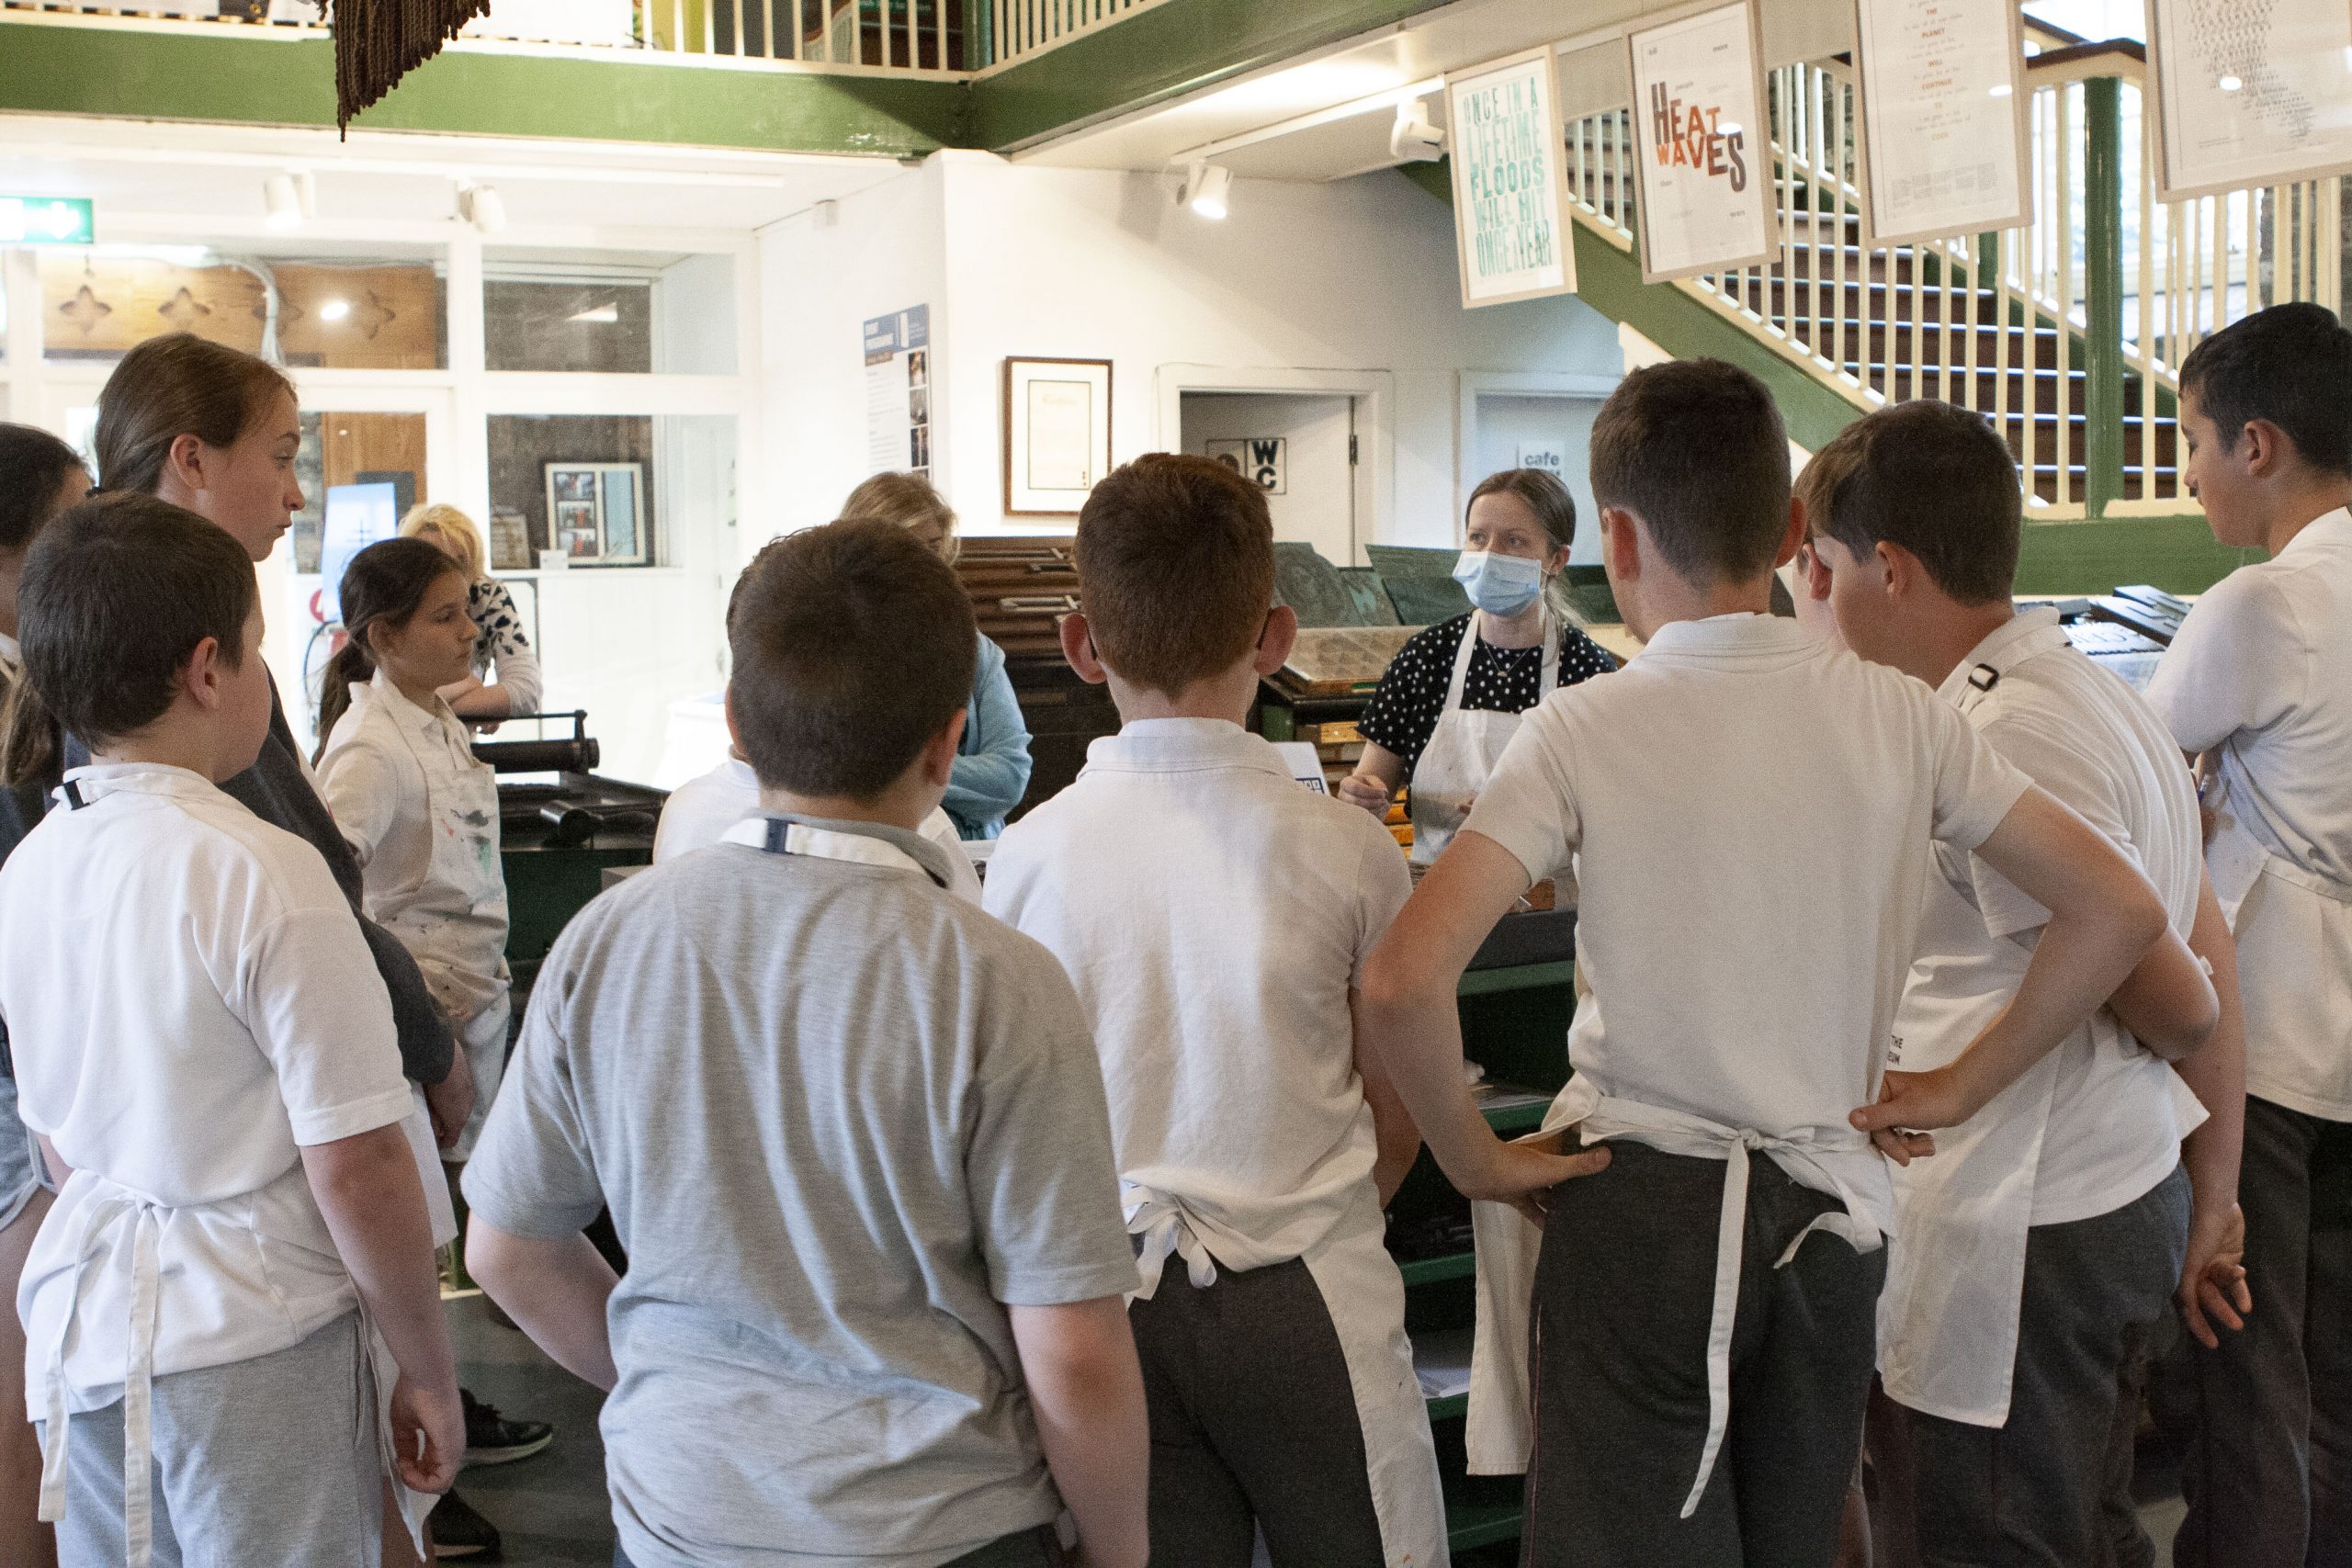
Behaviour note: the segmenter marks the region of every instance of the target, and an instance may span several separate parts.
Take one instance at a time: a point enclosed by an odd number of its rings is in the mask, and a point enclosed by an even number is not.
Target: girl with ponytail
[[[495,774],[471,753],[469,731],[440,693],[469,675],[478,633],[468,613],[469,573],[433,543],[409,536],[379,542],[355,555],[340,584],[347,641],[331,659],[320,719],[324,740],[316,759],[320,787],[350,852],[362,868],[365,912],[404,943],[462,1043],[478,1092],[474,1113],[442,1157],[456,1166],[469,1153],[503,1069],[508,1022],[507,916]]]

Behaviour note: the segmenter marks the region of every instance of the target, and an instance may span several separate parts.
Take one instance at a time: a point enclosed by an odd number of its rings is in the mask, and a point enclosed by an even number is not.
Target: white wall
[[[761,260],[770,450],[781,527],[814,525],[865,471],[858,325],[864,318],[922,301],[932,305],[937,478],[971,533],[1051,531],[1044,519],[1003,519],[1000,406],[1002,360],[1009,355],[1112,359],[1114,459],[1178,446],[1179,431],[1160,429],[1155,382],[1162,367],[1386,371],[1394,377],[1392,507],[1366,531],[1372,541],[1446,545],[1457,538],[1457,376],[1462,369],[1571,371],[1614,377],[1622,366],[1614,325],[1577,300],[1561,299],[1464,311],[1460,305],[1450,209],[1393,173],[1322,185],[1237,180],[1226,222],[1204,221],[1173,204],[1174,176],[1018,166],[983,152],[943,152],[900,178],[842,200],[834,228],[796,217],[765,234]],[[768,532],[747,519],[747,547]]]

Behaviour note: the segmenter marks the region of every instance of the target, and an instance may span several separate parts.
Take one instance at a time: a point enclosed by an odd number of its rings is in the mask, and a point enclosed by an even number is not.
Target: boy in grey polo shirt
[[[1067,1504],[1088,1565],[1142,1564],[1148,1446],[1141,1383],[1122,1297],[1134,1284],[1099,1068],[1070,985],[1047,952],[947,892],[944,852],[913,830],[940,798],[957,749],[977,642],[969,605],[945,565],[890,525],[844,522],[772,543],[750,567],[730,615],[729,728],[761,778],[763,809],[714,845],[646,872],[583,910],[546,961],[509,1077],[464,1180],[473,1216],[468,1263],[487,1290],[560,1362],[612,1392],[601,1418],[623,1560],[636,1564],[892,1568],[1046,1564],[1057,1556],[1050,1526]],[[630,1261],[618,1281],[578,1231],[606,1204]]]

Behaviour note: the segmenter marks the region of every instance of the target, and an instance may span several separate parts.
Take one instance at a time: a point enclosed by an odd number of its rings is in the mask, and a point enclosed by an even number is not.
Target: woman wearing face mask
[[[1397,785],[1410,778],[1415,863],[1430,863],[1460,826],[1525,712],[1556,687],[1615,670],[1614,660],[1548,604],[1546,592],[1566,565],[1575,529],[1575,503],[1559,478],[1540,470],[1520,468],[1490,475],[1473,491],[1467,512],[1464,551],[1453,572],[1477,608],[1418,634],[1393,660],[1359,725],[1365,745],[1355,773],[1340,783],[1340,797],[1384,817]]]

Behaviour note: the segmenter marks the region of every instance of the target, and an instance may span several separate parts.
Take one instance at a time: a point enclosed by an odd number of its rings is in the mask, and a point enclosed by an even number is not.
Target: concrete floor
[[[446,1304],[464,1382],[473,1393],[514,1416],[553,1422],[559,1434],[548,1450],[515,1464],[466,1472],[458,1490],[498,1527],[503,1535],[507,1568],[610,1568],[614,1541],[596,1417],[603,1395],[548,1361],[522,1334],[495,1325],[478,1294],[454,1297]],[[2155,1458],[2143,1448],[2141,1518],[2156,1542],[2158,1568],[2171,1568],[2170,1539],[2183,1513],[2176,1484]]]

